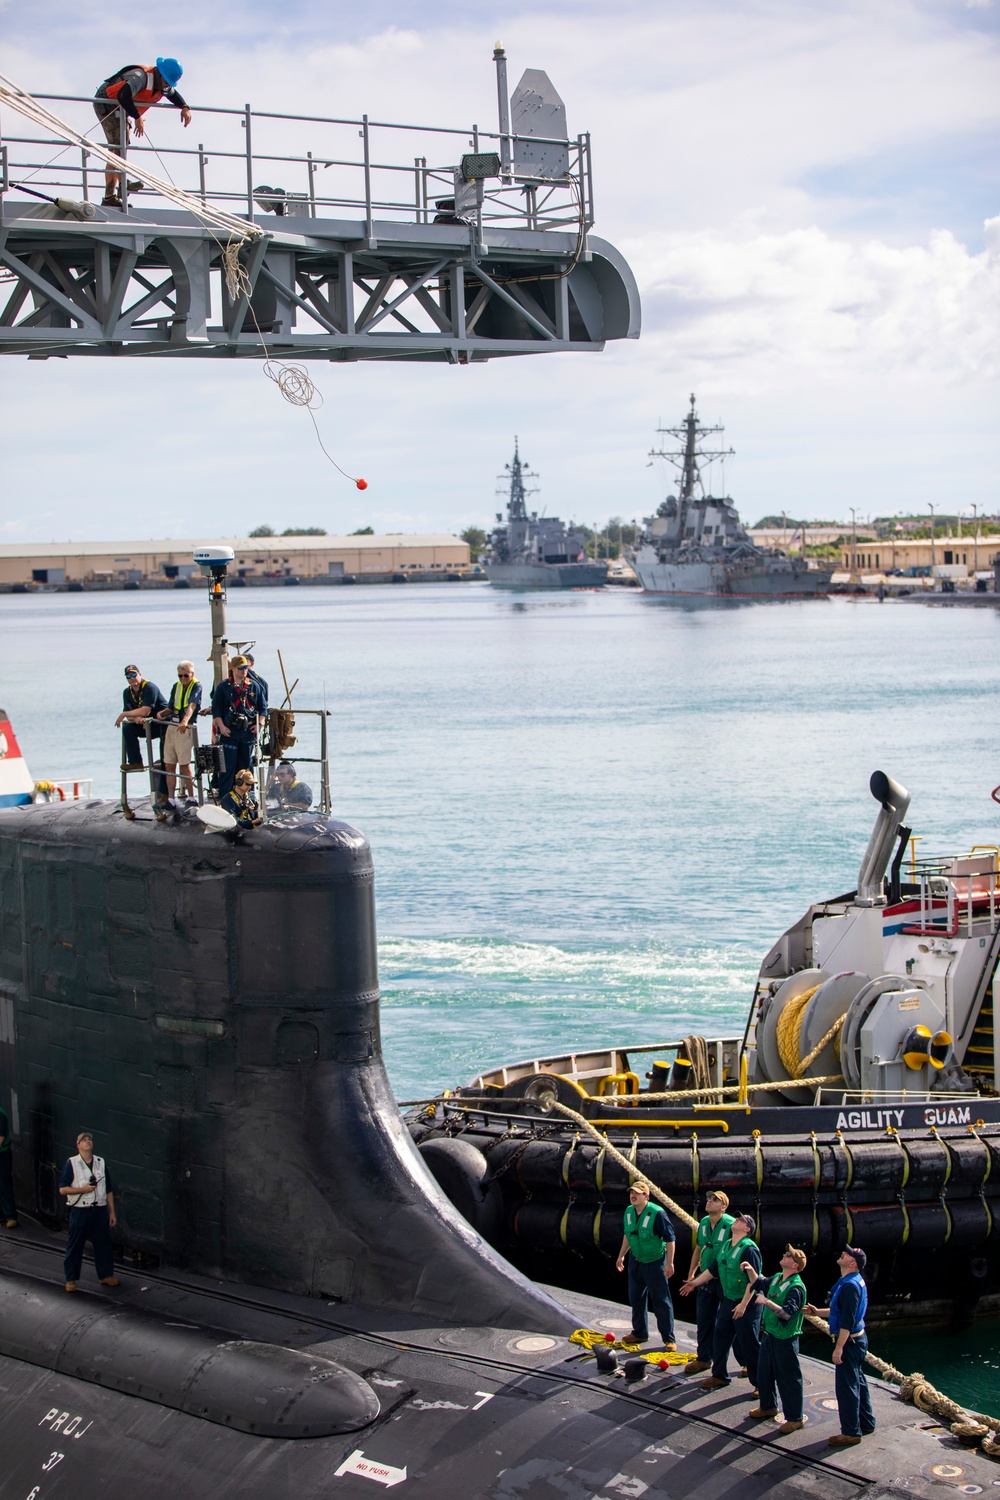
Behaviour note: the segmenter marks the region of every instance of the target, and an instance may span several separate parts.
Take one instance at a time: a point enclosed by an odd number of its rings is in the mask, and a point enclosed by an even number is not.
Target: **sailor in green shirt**
[[[707,1192],[705,1201],[706,1213],[700,1220],[685,1287],[702,1271],[709,1271],[715,1265],[719,1246],[729,1241],[733,1217],[726,1212],[729,1205],[728,1195],[719,1189]],[[688,1364],[686,1372],[690,1376],[711,1369],[715,1328],[722,1286],[716,1278],[711,1278],[696,1287],[697,1359]]]
[[[0,1219],[8,1229],[16,1228],[17,1224],[17,1215],[13,1183],[11,1142],[9,1120],[6,1112],[0,1106]]]
[[[754,1215],[745,1212],[735,1215],[731,1226],[729,1243],[719,1245],[714,1266],[685,1283],[682,1292],[704,1285],[712,1278],[719,1280],[721,1293],[714,1335],[711,1377],[701,1383],[703,1389],[714,1390],[729,1384],[728,1361],[729,1350],[733,1347],[756,1390],[761,1310],[752,1298],[751,1283],[743,1269],[744,1264],[750,1264],[756,1280],[761,1266],[760,1252],[752,1237],[756,1227]]]
[[[762,1311],[762,1328],[758,1370],[758,1406],[748,1414],[754,1420],[777,1415],[775,1387],[780,1396],[784,1420],[777,1435],[785,1435],[803,1428],[803,1383],[798,1353],[807,1290],[800,1276],[808,1260],[803,1250],[788,1245],[781,1258],[780,1270],[771,1277],[754,1279],[751,1288]],[[742,1268],[749,1273],[753,1268],[746,1265]]]
[[[630,1188],[630,1206],[625,1210],[623,1239],[616,1267],[621,1273],[628,1259],[628,1293],[632,1311],[632,1329],[628,1338],[622,1340],[623,1345],[637,1347],[648,1339],[648,1308],[652,1309],[665,1350],[672,1352],[676,1350],[673,1309],[668,1279],[674,1272],[675,1231],[665,1212],[650,1200],[651,1185],[643,1179],[635,1179]]]

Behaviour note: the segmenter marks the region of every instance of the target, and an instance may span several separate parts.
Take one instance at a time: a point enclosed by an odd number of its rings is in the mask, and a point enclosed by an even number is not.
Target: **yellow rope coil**
[[[786,1004],[777,1021],[776,1038],[780,1059],[791,1079],[805,1079],[808,1069],[828,1044],[838,1036],[844,1024],[846,1013],[837,1019],[817,1044],[805,1057],[801,1057],[801,1030],[806,1008],[820,986],[816,985]],[[839,1058],[839,1044],[836,1050]]]
[[[801,1028],[806,1008],[820,986],[818,984],[808,989],[785,1005],[778,1018],[776,1032],[777,1047],[782,1064],[789,1077],[796,1077],[801,1063],[800,1042]]]

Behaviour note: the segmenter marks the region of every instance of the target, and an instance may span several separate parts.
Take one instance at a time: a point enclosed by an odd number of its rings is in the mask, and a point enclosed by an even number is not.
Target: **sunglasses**
[[[129,672],[125,674],[127,678],[132,679],[137,679],[140,674],[136,672]]]
[[[193,674],[189,672],[179,672],[178,675],[179,677],[184,678],[191,677]]]

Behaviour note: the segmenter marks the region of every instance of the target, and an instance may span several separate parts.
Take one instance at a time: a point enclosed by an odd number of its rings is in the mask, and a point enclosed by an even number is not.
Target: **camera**
[[[91,1187],[97,1187],[97,1180],[94,1174],[92,1172],[89,1176],[89,1182]]]
[[[225,773],[225,757],[222,745],[199,745],[196,753],[198,770],[203,774],[215,775]]]
[[[236,710],[229,715],[227,722],[227,727],[231,729],[238,729],[242,730],[248,728],[250,723],[250,719],[247,713],[242,710]]]

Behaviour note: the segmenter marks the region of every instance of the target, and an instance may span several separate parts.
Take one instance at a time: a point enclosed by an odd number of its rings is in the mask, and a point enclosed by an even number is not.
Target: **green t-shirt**
[[[719,1247],[730,1241],[733,1216],[723,1212],[713,1229],[710,1216],[706,1215],[700,1220],[697,1231],[696,1243],[701,1250],[699,1267],[700,1271],[710,1270],[715,1266]]]

